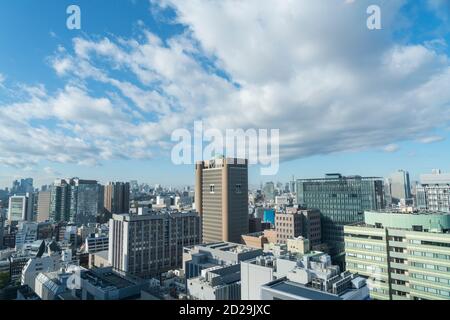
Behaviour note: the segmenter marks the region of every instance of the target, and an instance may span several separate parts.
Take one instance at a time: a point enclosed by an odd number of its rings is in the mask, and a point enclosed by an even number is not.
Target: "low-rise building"
[[[113,271],[113,268],[99,268],[80,273],[81,299],[84,300],[132,300],[140,298],[141,291],[144,285],[143,281],[136,280],[126,276],[121,275]]]
[[[246,235],[242,235],[242,240],[243,244],[250,247],[259,249],[263,249],[265,243],[269,243],[269,242],[267,238],[264,233],[265,232],[257,232],[255,233],[248,234]]]
[[[365,279],[349,272],[341,273],[339,266],[332,265],[330,256],[324,253],[311,251],[305,254],[289,254],[277,257],[271,255],[259,257],[253,260],[241,262],[241,294],[242,300],[272,300],[276,299],[313,300],[364,300],[369,298],[369,291]]]
[[[97,233],[93,233],[86,237],[85,242],[85,251],[89,254],[107,250],[108,252],[109,248],[109,239],[108,235],[102,235]]]
[[[201,271],[201,276],[199,277],[188,279],[187,284],[188,295],[191,299],[200,300],[240,300],[241,296],[240,273],[240,264],[228,266],[218,266],[207,269]]]
[[[218,242],[220,243],[215,243],[199,245],[184,248],[183,257],[183,269],[187,279],[200,276],[202,270],[217,266],[222,266],[235,265],[242,261],[248,260],[256,257],[262,254],[263,250],[229,242]]]
[[[95,268],[99,268],[110,267],[111,266],[108,259],[108,250],[104,251],[102,251],[90,254],[89,257],[89,268],[91,269]]]

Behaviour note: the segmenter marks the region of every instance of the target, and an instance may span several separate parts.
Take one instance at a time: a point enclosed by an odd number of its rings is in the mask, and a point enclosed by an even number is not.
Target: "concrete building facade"
[[[248,204],[248,160],[224,158],[218,158],[218,159],[196,163],[196,179],[195,202],[196,208],[202,218],[202,228],[203,242],[207,243],[211,243],[223,241],[228,242],[240,242],[241,235],[249,233]]]
[[[37,218],[37,222],[42,222],[49,221],[50,217],[50,212],[51,206],[50,208],[51,200],[51,191],[42,191],[38,193]]]
[[[109,262],[116,271],[145,278],[157,275],[182,266],[184,247],[199,244],[201,239],[200,230],[200,218],[196,212],[153,212],[146,208],[139,208],[139,214],[130,214],[114,215],[110,221],[109,236]]]
[[[419,212],[411,213],[400,213],[395,211],[377,212],[367,211],[364,222],[353,226],[345,226],[346,267],[350,272],[357,273],[368,278],[371,283],[371,298],[382,300],[391,300],[450,299],[450,214],[446,213]]]
[[[321,227],[321,219],[320,212],[316,209],[285,208],[285,211],[277,212],[275,216],[275,229],[277,233],[277,243],[283,244],[287,243],[287,240],[296,238],[300,236],[307,238],[312,246],[320,245],[322,240]]]

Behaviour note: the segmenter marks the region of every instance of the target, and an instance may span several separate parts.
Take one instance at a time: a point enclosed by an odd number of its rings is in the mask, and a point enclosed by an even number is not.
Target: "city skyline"
[[[68,1],[49,1],[42,3],[25,0],[16,3],[0,4],[0,41],[7,44],[0,53],[0,188],[10,187],[14,179],[32,176],[36,185],[50,184],[55,178],[78,177],[102,182],[135,180],[166,185],[194,185],[194,165],[174,166],[170,160],[170,133],[177,128],[190,129],[194,121],[201,120],[210,126],[223,130],[230,128],[280,128],[280,170],[277,176],[260,177],[257,167],[249,166],[249,181],[252,186],[267,181],[289,181],[293,175],[297,178],[318,178],[329,172],[385,177],[399,169],[410,171],[412,181],[435,168],[450,172],[448,160],[450,145],[449,115],[450,53],[449,4],[444,1],[371,1],[380,5],[382,13],[382,30],[367,30],[367,4],[359,1],[314,2],[300,1],[271,8],[272,3],[249,1],[236,8],[229,2],[213,3],[198,1],[190,5],[180,1],[77,1],[82,13],[81,30],[68,30],[66,25]]]

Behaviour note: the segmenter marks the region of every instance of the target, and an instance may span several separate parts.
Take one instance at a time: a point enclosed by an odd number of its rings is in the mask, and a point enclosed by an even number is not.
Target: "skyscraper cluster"
[[[307,300],[357,300],[374,299],[387,300],[450,299],[450,284],[448,260],[450,256],[449,192],[450,178],[438,170],[422,176],[419,182],[411,183],[408,171],[400,170],[385,178],[328,174],[323,178],[297,180],[295,184],[267,183],[258,190],[250,190],[248,182],[248,161],[218,157],[211,160],[198,162],[195,167],[195,193],[189,188],[175,191],[161,186],[122,182],[111,182],[104,186],[94,180],[60,179],[38,192],[9,195],[6,219],[0,220],[0,272],[7,272],[11,284],[18,281],[23,284],[16,289],[18,296],[30,299],[180,299],[209,300],[284,299]],[[80,289],[70,290],[65,281],[73,275]],[[99,281],[105,284],[96,290]],[[22,182],[14,182],[18,189]]]

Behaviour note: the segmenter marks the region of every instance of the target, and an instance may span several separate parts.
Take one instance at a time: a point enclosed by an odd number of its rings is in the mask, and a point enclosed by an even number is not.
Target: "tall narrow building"
[[[121,182],[111,182],[105,186],[104,191],[104,206],[108,214],[120,214],[129,212],[130,202],[130,184]]]
[[[0,250],[3,250],[3,244],[4,228],[4,219],[2,215],[0,213]]]
[[[34,195],[27,193],[26,195],[20,196],[16,195],[9,198],[8,219],[9,222],[32,221],[33,217],[33,213]]]
[[[51,187],[50,206],[50,220],[57,222],[65,221],[65,222],[69,221],[70,217],[70,186],[68,182],[64,179],[57,179]]]
[[[248,211],[248,161],[246,160],[227,158],[220,158],[208,161],[198,162],[196,166],[196,180],[195,203],[196,208],[202,218],[202,234],[204,243],[223,242],[221,241],[240,243],[242,234],[247,234],[249,230]]]
[[[409,174],[408,171],[400,170],[390,175],[390,179],[391,185],[390,184],[391,198],[393,203],[398,204],[403,200],[407,200],[411,198],[411,190]]]
[[[51,196],[51,192],[49,191],[40,191],[38,194],[37,218],[37,222],[42,222],[49,221],[50,217],[50,210]]]

